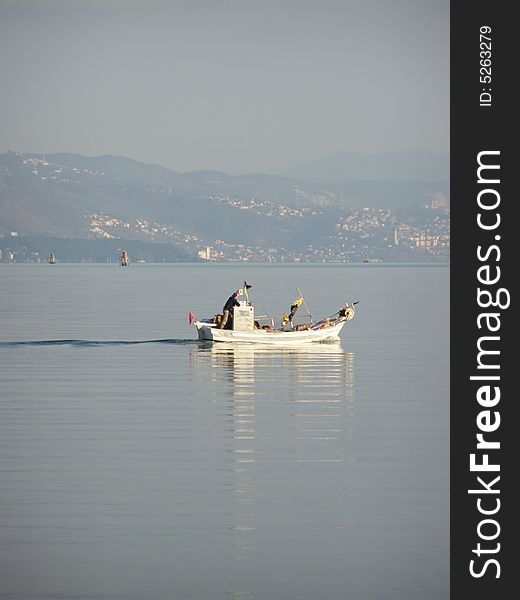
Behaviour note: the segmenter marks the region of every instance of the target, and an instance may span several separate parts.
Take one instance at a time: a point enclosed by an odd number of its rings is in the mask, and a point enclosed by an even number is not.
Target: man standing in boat
[[[224,329],[229,319],[231,311],[234,310],[234,306],[239,306],[240,304],[237,299],[238,295],[239,295],[239,291],[237,290],[229,297],[225,304],[223,308],[223,316],[221,322],[219,326],[220,329]]]

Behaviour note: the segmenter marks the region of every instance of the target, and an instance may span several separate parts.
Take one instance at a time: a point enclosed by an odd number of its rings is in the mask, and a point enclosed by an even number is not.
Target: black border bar
[[[518,250],[515,235],[520,239],[520,231],[514,214],[518,196],[512,189],[520,169],[515,163],[519,152],[513,146],[513,137],[518,129],[518,118],[514,109],[515,56],[520,56],[515,39],[520,37],[511,11],[514,4],[503,1],[451,1],[451,190],[452,225],[451,240],[451,600],[494,600],[516,597],[514,578],[520,567],[515,565],[517,524],[515,510],[518,501],[512,489],[516,479],[515,456],[520,454],[513,440],[514,435],[520,440],[516,407],[518,395],[513,386],[513,372],[516,359],[514,320],[515,299],[511,289]],[[478,301],[478,287],[496,294],[500,287],[511,292],[511,306],[483,308]],[[478,402],[478,390],[487,384],[495,395],[495,386],[500,388],[500,401],[493,408]],[[492,429],[500,418],[498,429],[483,434],[485,439],[500,442],[500,449],[477,449],[479,424]],[[500,465],[500,471],[470,471],[470,454],[475,454],[477,463],[482,463],[486,453],[490,464]],[[482,355],[480,364],[499,364],[495,369],[478,368],[478,340],[483,348],[499,350],[500,354]],[[479,152],[496,152],[480,156],[481,161],[501,168],[481,170],[483,182],[478,181]],[[490,65],[485,61],[488,56],[480,38],[481,30],[491,38]],[[481,278],[494,279],[500,270],[500,280],[494,284],[482,284],[478,278],[479,268],[488,265],[489,269],[480,271]],[[479,193],[484,189],[493,190],[480,195],[481,203],[490,205],[499,200],[496,210],[479,208]],[[482,224],[494,224],[499,217],[500,223],[496,228],[487,230],[478,226],[479,212]],[[471,380],[470,376],[500,376],[499,380]],[[481,313],[499,313],[499,318],[479,319]],[[500,321],[499,331],[490,333],[485,324],[496,326]],[[480,477],[492,489],[488,493],[476,477]],[[499,340],[481,340],[486,335],[498,336]],[[501,479],[492,486],[491,481],[498,475]],[[501,303],[505,305],[506,294],[502,292]],[[476,488],[484,493],[467,493]],[[479,413],[489,410],[487,419]],[[476,575],[471,575],[470,560]],[[488,250],[494,244],[499,250]]]

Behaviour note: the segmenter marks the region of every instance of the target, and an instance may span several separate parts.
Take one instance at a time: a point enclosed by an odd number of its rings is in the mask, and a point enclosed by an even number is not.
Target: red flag
[[[190,310],[189,315],[189,325],[191,325],[193,321],[194,319],[195,321],[195,316]]]

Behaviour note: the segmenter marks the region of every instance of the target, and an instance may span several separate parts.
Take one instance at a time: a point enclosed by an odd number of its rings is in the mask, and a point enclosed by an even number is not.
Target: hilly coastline
[[[89,157],[71,154],[26,154],[8,152],[0,155],[0,248],[2,261],[40,261],[50,248],[64,262],[113,260],[121,246],[130,247],[133,255],[146,262],[162,261],[357,262],[367,255],[374,261],[447,261],[449,254],[449,186],[446,169],[446,157],[424,153],[392,153],[386,156],[341,154],[288,170],[283,175],[253,174],[236,176],[213,171],[200,171],[184,173],[118,156]]]

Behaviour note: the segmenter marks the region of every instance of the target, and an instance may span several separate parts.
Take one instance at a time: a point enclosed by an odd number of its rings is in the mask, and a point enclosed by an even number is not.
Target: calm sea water
[[[225,600],[275,599],[440,600],[449,598],[449,286],[448,267],[361,265],[354,266],[138,265],[56,265],[0,265],[0,597],[18,599]],[[253,284],[252,297],[257,309],[278,317],[288,310],[299,286],[316,318],[335,312],[346,301],[360,300],[355,318],[343,330],[341,343],[286,349],[200,344],[186,322],[189,309],[199,318],[215,314],[244,279]]]

